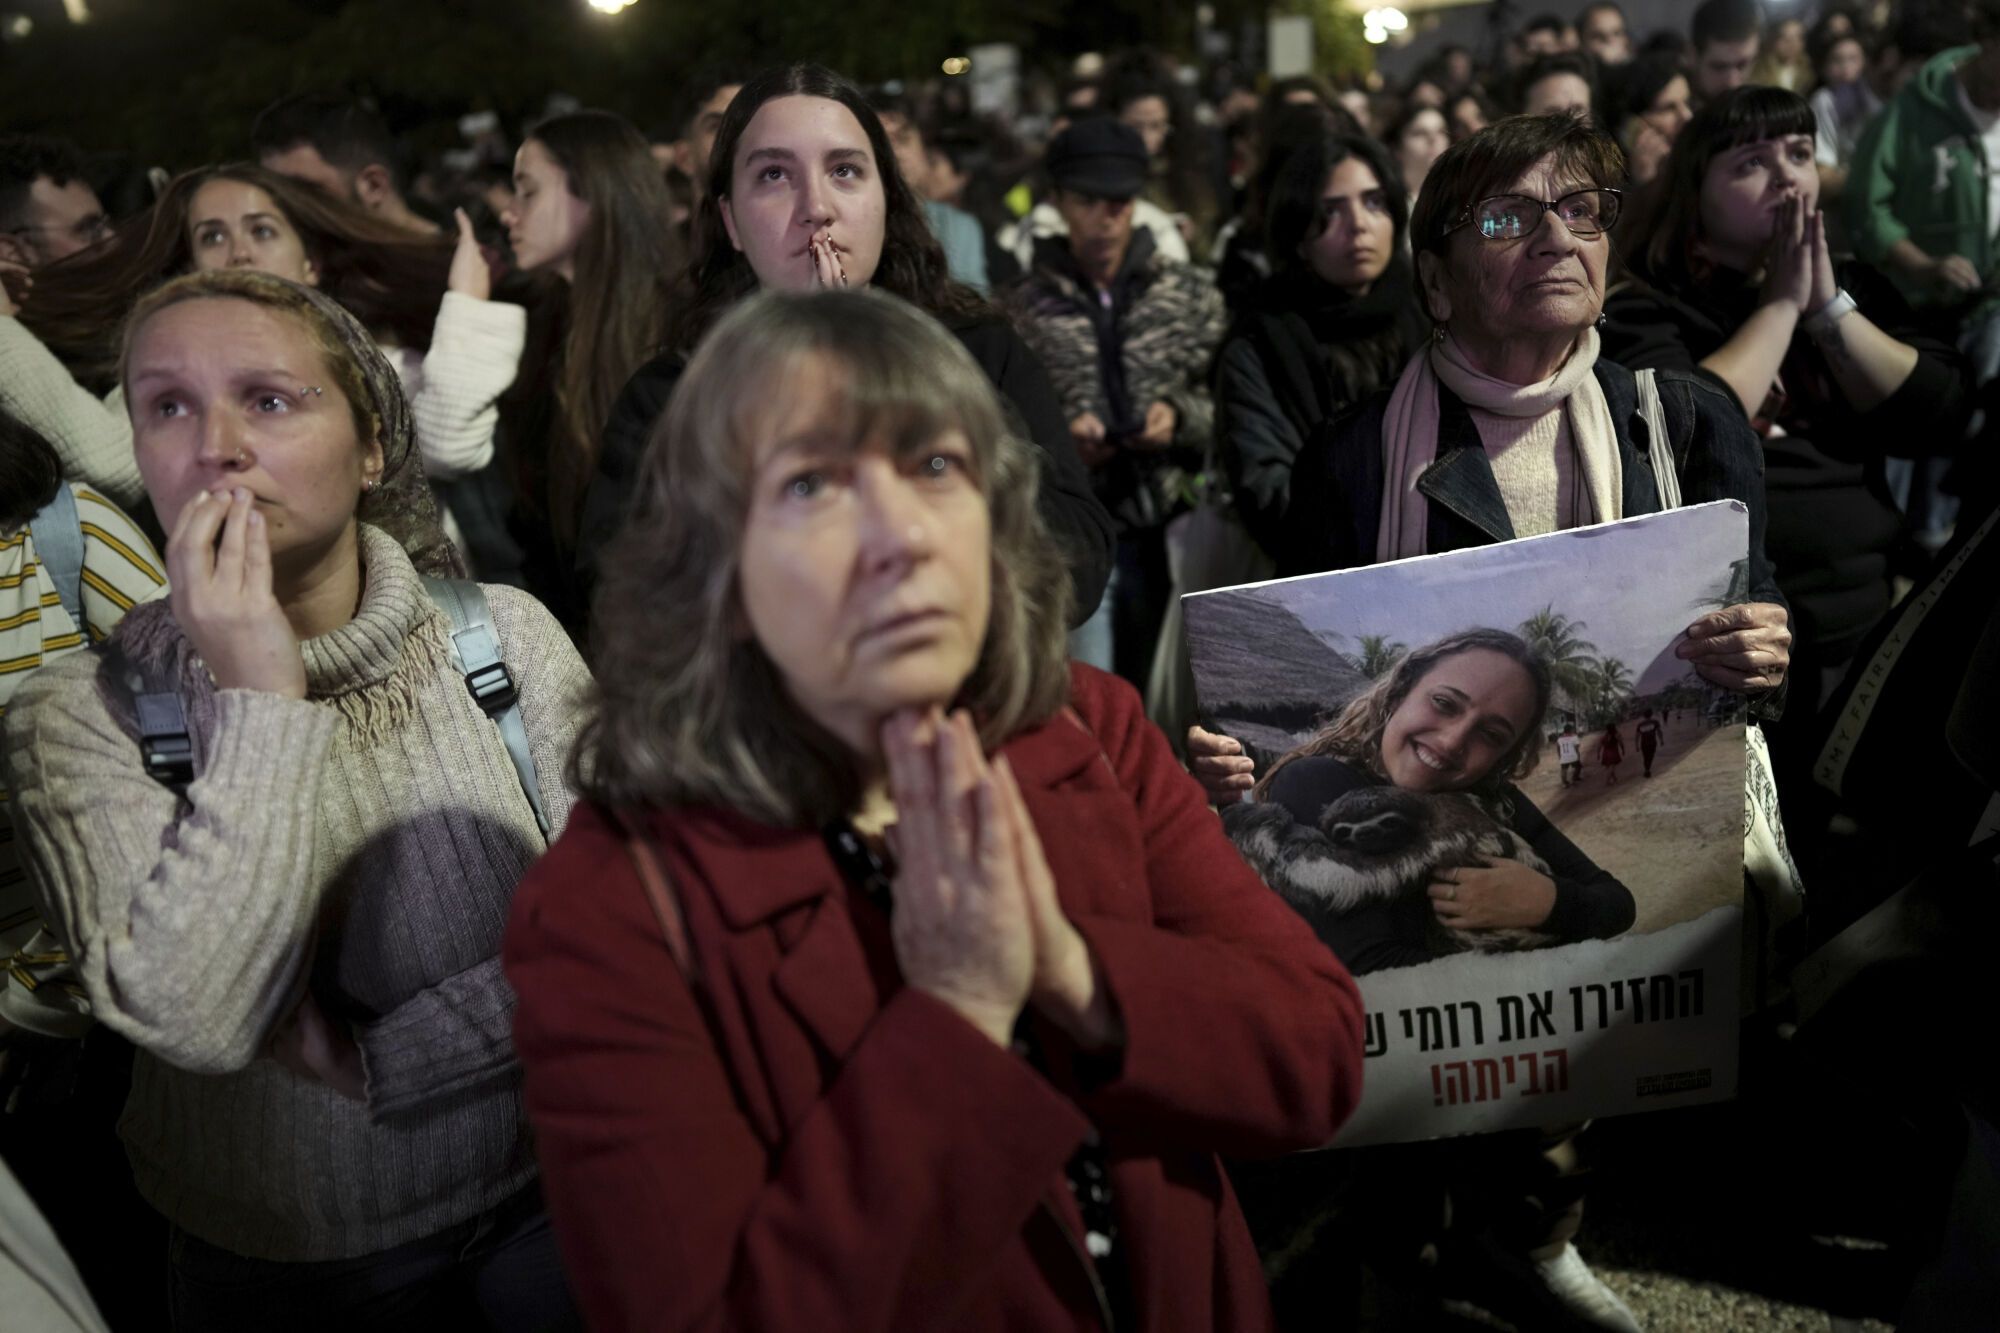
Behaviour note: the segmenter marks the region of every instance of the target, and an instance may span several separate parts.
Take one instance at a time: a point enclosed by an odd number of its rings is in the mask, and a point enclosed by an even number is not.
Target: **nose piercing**
[[[237,465],[247,464],[248,460],[247,456],[244,450],[239,447],[235,453],[231,461]]]

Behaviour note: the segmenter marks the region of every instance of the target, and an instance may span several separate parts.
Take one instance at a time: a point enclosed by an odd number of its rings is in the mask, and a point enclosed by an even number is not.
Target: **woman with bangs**
[[[1263,1157],[1328,1141],[1358,1094],[1360,1009],[1348,974],[1237,856],[1128,685],[1065,660],[1070,582],[1038,511],[1035,453],[1009,431],[987,378],[957,338],[908,304],[876,293],[762,294],[725,316],[690,360],[642,465],[632,520],[606,554],[602,595],[622,616],[599,627],[597,695],[572,767],[588,800],[518,892],[504,952],[544,1176],[564,1259],[594,1329],[846,1329],[1269,1329],[1272,1318],[1258,1259],[1215,1154]]]
[[[514,380],[527,328],[522,307],[491,300],[487,264],[462,213],[457,246],[422,238],[317,189],[253,165],[234,164],[187,171],[169,183],[152,209],[94,249],[38,271],[30,288],[12,298],[0,287],[0,402],[57,446],[66,474],[90,482],[131,512],[139,513],[146,494],[134,460],[131,426],[116,375],[125,318],[144,295],[181,273],[248,268],[326,291],[370,330],[402,379],[428,475],[435,480],[476,470],[492,459],[498,397]]]
[[[1815,116],[1803,98],[1782,89],[1746,86],[1707,103],[1679,136],[1659,186],[1624,235],[1629,280],[1613,288],[1605,303],[1604,354],[1631,368],[1691,374],[1726,391],[1760,435],[1769,523],[1765,542],[1794,615],[1794,666],[1784,717],[1773,732],[1782,790],[1794,802],[1809,790],[1809,777],[1793,765],[1793,729],[1808,725],[1863,637],[1892,604],[1892,567],[1905,530],[1883,478],[1887,455],[1955,449],[1970,408],[1963,360],[1948,343],[1925,335],[1893,285],[1861,261],[1833,262],[1819,201]]]

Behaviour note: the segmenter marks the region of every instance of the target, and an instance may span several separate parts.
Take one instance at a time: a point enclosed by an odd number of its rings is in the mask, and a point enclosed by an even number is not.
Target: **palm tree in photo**
[[[1606,657],[1595,661],[1592,668],[1592,685],[1591,694],[1606,722],[1617,719],[1633,682],[1629,668],[1618,658]]]
[[[1408,651],[1407,645],[1399,641],[1390,640],[1387,635],[1375,634],[1364,634],[1357,637],[1360,653],[1356,665],[1369,679],[1378,679],[1387,673]]]
[[[1563,697],[1559,702],[1564,712],[1576,712],[1594,697],[1595,679],[1593,672],[1595,644],[1580,636],[1587,624],[1556,612],[1550,604],[1519,624],[1516,632],[1548,666],[1553,684]]]

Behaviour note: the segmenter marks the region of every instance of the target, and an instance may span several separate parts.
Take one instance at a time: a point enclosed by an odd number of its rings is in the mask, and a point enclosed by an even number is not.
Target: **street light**
[[[1393,7],[1371,9],[1363,15],[1364,29],[1364,39],[1371,44],[1382,44],[1389,40],[1389,34],[1406,31],[1408,27],[1408,18],[1401,10]]]

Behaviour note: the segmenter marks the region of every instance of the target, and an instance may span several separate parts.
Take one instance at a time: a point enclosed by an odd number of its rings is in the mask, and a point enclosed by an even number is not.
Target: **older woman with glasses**
[[[1681,653],[1706,680],[1740,692],[1769,692],[1783,681],[1789,661],[1788,617],[1764,552],[1765,516],[1759,443],[1737,403],[1713,382],[1675,370],[1641,378],[1599,356],[1598,331],[1624,162],[1615,142],[1577,117],[1560,115],[1503,119],[1448,149],[1427,175],[1408,226],[1420,292],[1435,325],[1432,341],[1411,359],[1396,383],[1306,442],[1295,461],[1278,572],[1309,573],[1460,549],[1659,511],[1665,505],[1648,447],[1662,425],[1684,502],[1736,499],[1750,510],[1749,600],[1700,617]],[[1580,1223],[1582,1190],[1566,1130],[1491,1137],[1473,1145],[1369,1163],[1339,1205],[1349,1224],[1325,1229],[1333,1249],[1349,1234],[1393,1254],[1415,1253],[1419,1243],[1381,1221],[1391,1206],[1416,1217],[1409,1200],[1425,1189],[1448,1196],[1455,1218],[1446,1253],[1509,1253],[1532,1261],[1513,1270],[1532,1279],[1476,1292],[1484,1304],[1524,1327],[1549,1327],[1548,1297],[1588,1325],[1637,1331],[1635,1316],[1587,1268],[1571,1241]],[[1195,729],[1188,738],[1192,766],[1215,802],[1233,801],[1257,779],[1236,741]],[[1254,1218],[1267,1196],[1268,1184],[1247,1172],[1236,1181]]]
[[[1683,504],[1734,498],[1750,510],[1749,599],[1695,620],[1680,652],[1703,677],[1724,688],[1764,695],[1782,684],[1789,664],[1789,614],[1765,552],[1766,515],[1761,445],[1737,403],[1709,377],[1667,368],[1643,378],[1598,356],[1611,230],[1621,210],[1622,157],[1614,141],[1582,120],[1551,116],[1505,119],[1451,147],[1433,168],[1413,209],[1409,229],[1421,296],[1434,323],[1432,340],[1407,364],[1397,383],[1307,442],[1295,459],[1277,555],[1280,574],[1312,573],[1526,537],[1660,510],[1663,495],[1649,456],[1648,415],[1663,421]],[[1217,800],[1235,800],[1255,782],[1252,763],[1234,742],[1196,729],[1188,739],[1194,770]]]
[[[1435,325],[1433,340],[1406,367],[1396,385],[1307,446],[1296,463],[1280,572],[1315,572],[1525,537],[1656,511],[1663,506],[1643,422],[1655,411],[1663,418],[1683,501],[1736,499],[1750,509],[1750,601],[1715,612],[1696,622],[1684,652],[1704,678],[1730,689],[1765,692],[1782,682],[1788,660],[1788,617],[1764,552],[1765,518],[1759,444],[1739,406],[1709,380],[1670,370],[1644,380],[1600,357],[1598,333],[1613,226],[1620,212],[1621,155],[1613,140],[1576,118],[1551,116],[1506,119],[1452,147],[1431,170],[1409,226],[1420,290]]]

